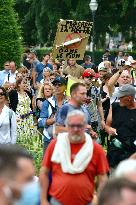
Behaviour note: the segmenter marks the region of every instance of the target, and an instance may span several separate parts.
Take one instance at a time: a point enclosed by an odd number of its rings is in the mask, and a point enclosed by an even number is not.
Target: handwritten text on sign
[[[67,59],[71,58],[76,60],[83,59],[85,50],[88,40],[92,27],[92,23],[90,22],[82,21],[64,20],[60,20],[57,31],[54,43],[53,50],[53,58],[61,59],[59,58]]]
[[[63,32],[76,33],[81,33],[90,34],[90,28],[92,25],[92,23],[91,22],[87,22],[83,21],[84,22],[76,21],[70,21],[66,20],[65,22],[60,25],[60,27],[59,32]]]

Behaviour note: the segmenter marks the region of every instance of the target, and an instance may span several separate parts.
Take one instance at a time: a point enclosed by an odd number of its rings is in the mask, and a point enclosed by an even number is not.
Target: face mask
[[[21,198],[14,203],[14,205],[37,205],[40,200],[40,187],[38,182],[32,182],[25,184],[23,187],[21,194]]]

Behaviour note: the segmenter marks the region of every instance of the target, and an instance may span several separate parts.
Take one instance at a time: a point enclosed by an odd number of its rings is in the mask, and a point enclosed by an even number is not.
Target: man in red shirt
[[[98,189],[103,185],[107,178],[106,174],[109,170],[109,167],[106,158],[105,154],[101,146],[95,143],[90,136],[90,135],[85,132],[87,124],[84,113],[78,110],[75,110],[68,113],[66,120],[66,125],[68,129],[68,132],[58,134],[57,139],[52,140],[47,149],[44,156],[40,173],[41,193],[41,205],[90,205],[92,201],[93,197],[94,189],[94,180],[97,175],[98,182]],[[49,186],[49,172],[53,173],[52,174],[52,180]],[[52,196],[49,203],[47,199],[48,195]]]

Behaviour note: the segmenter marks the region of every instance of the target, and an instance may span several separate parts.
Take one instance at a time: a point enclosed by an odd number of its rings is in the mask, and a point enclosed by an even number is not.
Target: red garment
[[[51,157],[56,143],[56,139],[55,139],[53,140],[52,140],[47,149],[44,156],[42,164],[43,167],[46,167],[51,170],[52,174],[52,182],[49,189],[49,195],[54,197],[55,198],[64,205],[86,205],[90,202],[92,201],[94,189],[94,180],[95,176],[107,173],[109,169],[108,163],[104,152],[101,146],[97,144],[94,141],[94,149],[92,159],[91,161],[83,173],[77,174],[71,174],[63,173],[60,164],[55,163],[51,161]],[[78,144],[70,144],[71,148],[71,160],[75,159],[74,158],[74,157],[81,148],[84,143],[80,143]]]

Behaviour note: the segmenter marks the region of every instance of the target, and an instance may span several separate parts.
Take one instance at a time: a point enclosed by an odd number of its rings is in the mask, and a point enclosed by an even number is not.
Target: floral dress
[[[17,136],[20,137],[24,136],[27,137],[31,137],[36,134],[36,127],[34,127],[34,124],[32,111],[30,107],[31,101],[28,95],[25,92],[25,95],[20,95],[18,92],[18,103],[16,111],[17,123]]]

